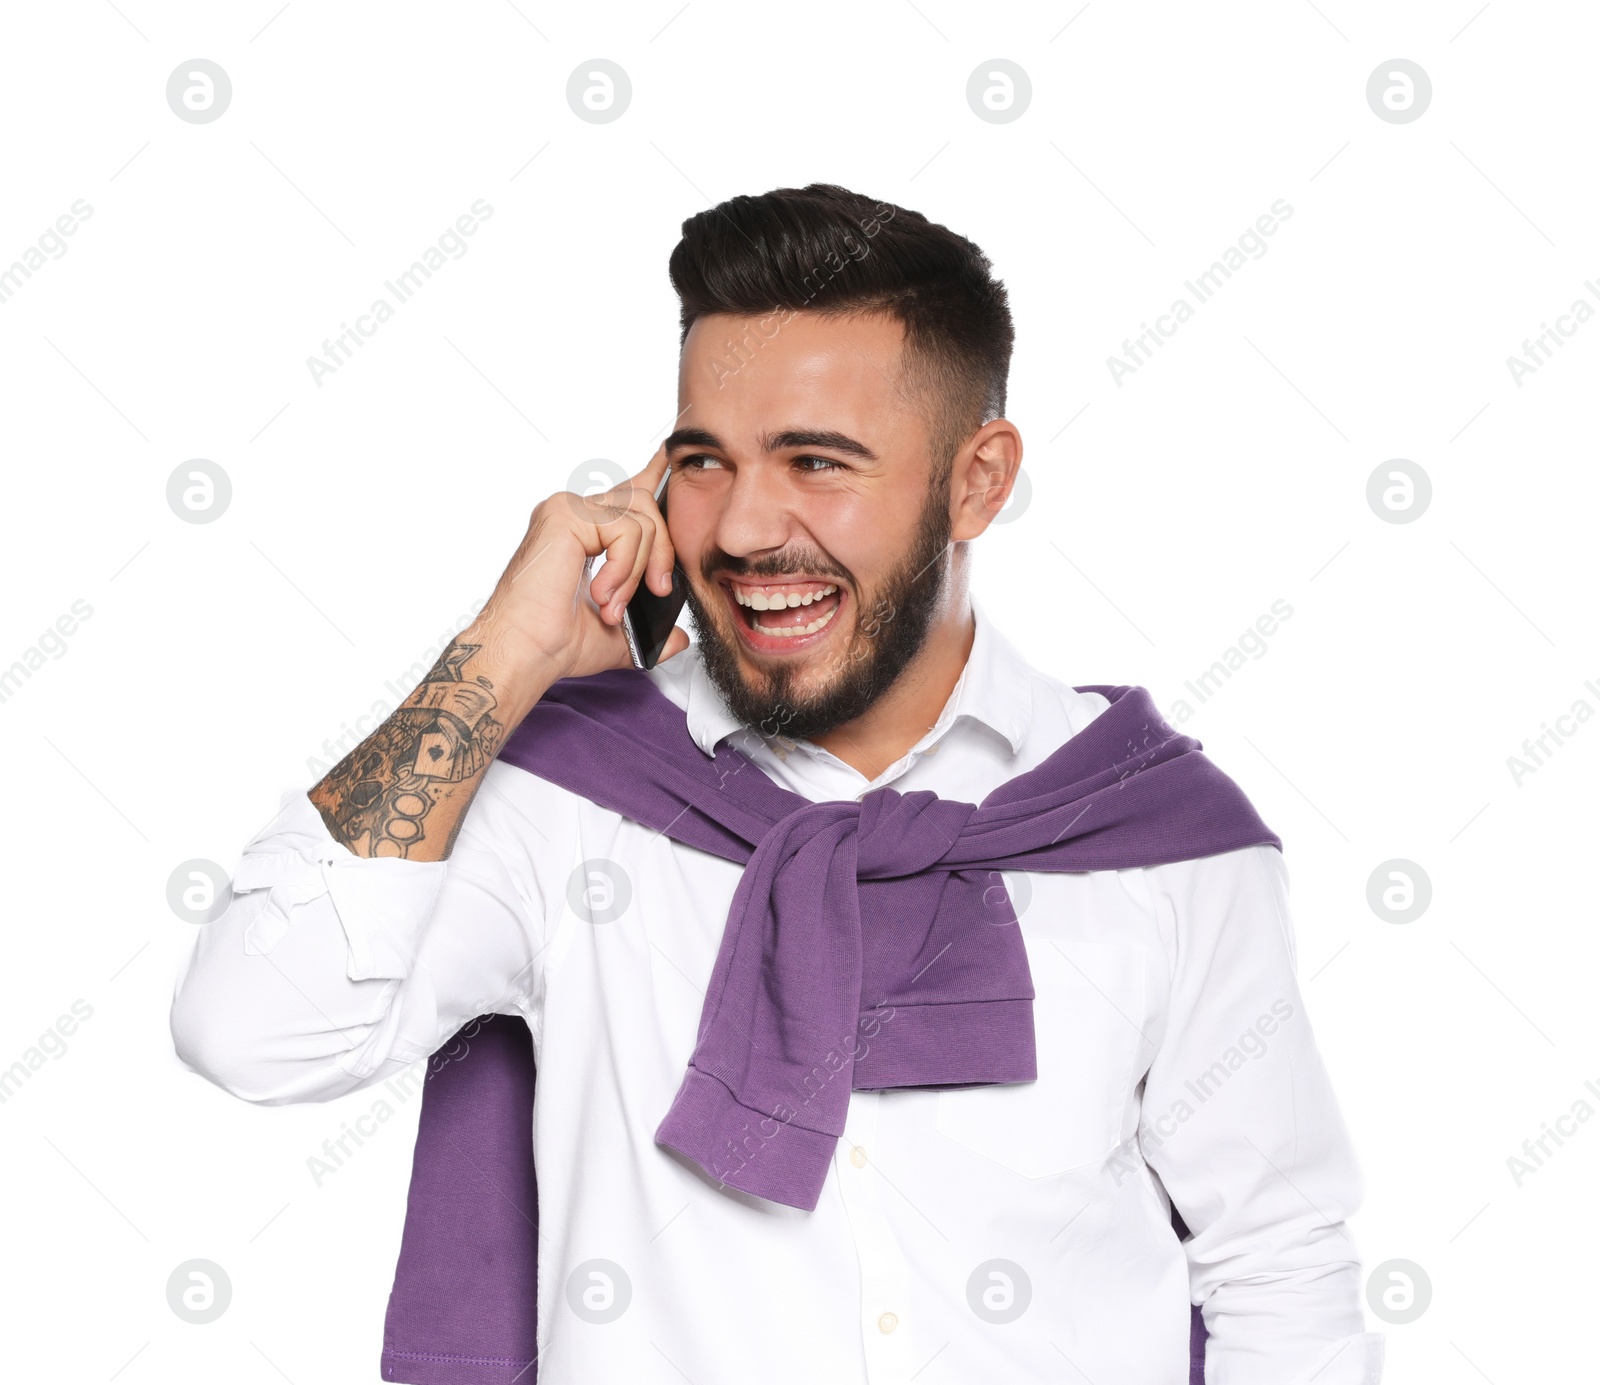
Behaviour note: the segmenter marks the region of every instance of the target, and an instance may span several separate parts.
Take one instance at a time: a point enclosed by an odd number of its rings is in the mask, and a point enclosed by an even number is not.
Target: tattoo
[[[369,857],[404,857],[427,836],[428,818],[434,817],[436,833],[447,822],[447,855],[475,786],[468,785],[497,754],[505,728],[489,714],[497,705],[487,678],[465,679],[461,670],[481,646],[452,641],[418,686],[383,725],[336,765],[310,794],[333,835],[358,855]]]

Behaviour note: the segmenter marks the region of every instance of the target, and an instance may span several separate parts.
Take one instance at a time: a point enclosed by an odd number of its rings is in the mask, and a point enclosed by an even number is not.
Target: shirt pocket
[[[1144,949],[1136,945],[1030,937],[1027,942],[1035,993],[1034,1007],[1038,1076],[1033,1082],[964,1087],[939,1092],[934,1123],[939,1134],[1025,1177],[1040,1178],[1103,1162],[1121,1142],[1123,1120],[1135,1086],[1145,1012]]]

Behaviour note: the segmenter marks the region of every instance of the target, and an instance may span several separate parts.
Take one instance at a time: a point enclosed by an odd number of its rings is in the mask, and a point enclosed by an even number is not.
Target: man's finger
[[[607,563],[591,585],[591,597],[601,609],[603,618],[613,624],[620,620],[621,607],[617,605],[615,616],[611,612],[619,600],[624,604],[632,595],[637,575],[648,552],[644,539],[644,517],[630,510],[596,529],[596,541],[603,546]]]
[[[626,527],[608,550],[607,570],[614,566],[619,576],[606,585],[606,600],[608,612],[619,601],[624,604],[633,597],[652,550],[648,533],[658,527],[647,514],[630,510],[626,518]],[[617,605],[615,618],[620,621],[622,608]]]
[[[658,484],[668,465],[668,457],[664,444],[659,447],[635,479],[645,489],[645,493],[653,498]]]
[[[643,579],[648,589],[658,595],[664,595],[671,590],[671,575],[675,558],[663,515],[661,521],[657,526]],[[642,492],[651,498],[653,514],[659,515],[659,509],[654,502],[654,496],[669,465],[668,455],[663,444],[635,479]]]

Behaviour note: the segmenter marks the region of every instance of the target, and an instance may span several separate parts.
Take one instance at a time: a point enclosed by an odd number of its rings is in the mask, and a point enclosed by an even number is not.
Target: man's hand
[[[421,683],[391,716],[308,793],[333,836],[358,856],[440,860],[447,856],[470,803],[505,737],[558,679],[632,665],[621,616],[642,578],[661,596],[671,590],[674,557],[663,518],[652,497],[668,463],[664,448],[635,477],[598,497],[559,492],[536,506],[521,544],[478,617],[449,645]],[[688,645],[682,628],[673,631],[661,657],[670,658]],[[604,552],[607,561],[599,574],[585,584],[589,563]]]
[[[668,465],[665,450],[659,450],[641,472],[607,493],[587,497],[564,491],[546,498],[534,510],[524,539],[477,619],[459,637],[482,648],[478,660],[498,674],[495,681],[524,714],[555,680],[632,664],[621,625],[622,612],[642,579],[657,594],[669,593],[674,556],[664,519],[652,497]],[[673,631],[662,657],[669,658],[687,646],[689,637],[680,629]],[[607,563],[585,587],[586,566],[603,552]]]

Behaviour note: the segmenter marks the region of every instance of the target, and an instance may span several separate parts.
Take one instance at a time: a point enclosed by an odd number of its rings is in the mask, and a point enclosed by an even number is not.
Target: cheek
[[[673,548],[676,559],[690,574],[698,575],[701,558],[706,549],[715,525],[715,515],[701,497],[679,497],[669,508],[667,519],[668,538]]]
[[[822,548],[849,571],[866,589],[875,585],[880,575],[891,568],[909,542],[917,510],[879,494],[845,494],[816,498],[801,512],[809,533]]]

